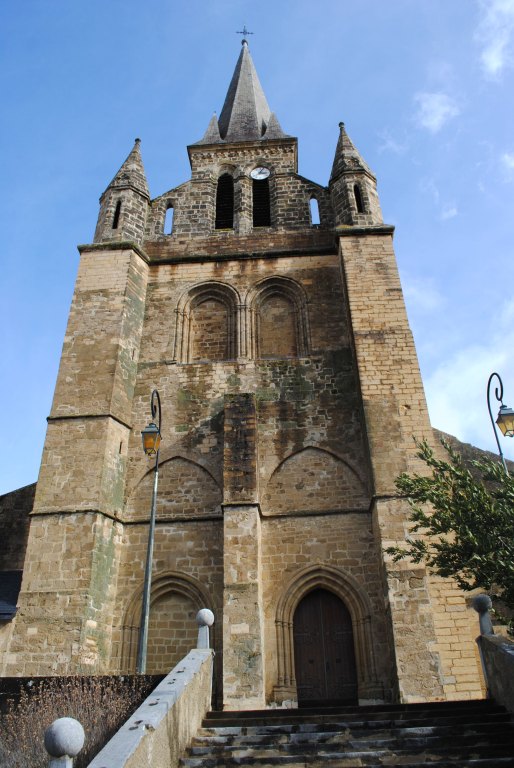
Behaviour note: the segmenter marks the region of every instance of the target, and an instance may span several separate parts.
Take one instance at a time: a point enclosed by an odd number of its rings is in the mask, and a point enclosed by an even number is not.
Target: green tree
[[[467,466],[460,455],[447,443],[442,441],[448,455],[446,460],[439,460],[426,442],[417,443],[418,455],[432,471],[428,476],[401,474],[396,481],[396,486],[411,506],[410,522],[413,528],[405,546],[390,547],[385,550],[393,556],[394,562],[409,556],[415,563],[423,562],[443,577],[453,577],[464,590],[479,588],[490,590],[508,607],[514,608],[514,477],[508,475],[501,464],[492,460],[470,461]]]

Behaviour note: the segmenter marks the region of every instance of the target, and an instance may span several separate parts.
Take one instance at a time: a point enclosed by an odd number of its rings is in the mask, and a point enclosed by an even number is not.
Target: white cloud
[[[422,178],[419,185],[421,191],[431,197],[434,204],[439,210],[439,218],[444,221],[454,218],[458,215],[458,209],[455,203],[442,203],[440,190],[434,179],[430,177]]]
[[[395,140],[387,129],[378,134],[381,141],[381,143],[378,148],[378,152],[391,152],[394,154],[400,155],[405,154],[408,148],[408,143]]]
[[[460,110],[455,100],[447,94],[443,92],[420,92],[415,95],[414,99],[418,107],[415,117],[417,124],[433,133],[438,132],[449,120],[459,115]]]
[[[514,177],[514,153],[505,152],[501,157],[501,163],[506,176],[508,180],[513,179]]]
[[[507,65],[511,65],[514,61],[514,0],[481,0],[481,18],[475,34],[475,38],[481,47],[481,63],[484,71],[488,76],[497,77]]]
[[[410,311],[414,313],[417,311],[428,313],[440,308],[443,302],[443,297],[436,287],[432,279],[420,278],[407,275],[402,275],[402,283],[405,299]]]
[[[490,337],[486,344],[473,344],[447,358],[424,381],[432,425],[456,436],[462,440],[495,452],[497,448],[487,407],[486,388],[489,375],[495,370],[501,374],[505,388],[504,402],[512,407],[514,403],[514,366],[511,353],[514,342],[514,299],[504,303],[491,324]],[[510,442],[499,436],[505,455],[514,456],[514,441]],[[493,415],[497,413],[499,405],[495,399],[493,388],[491,404]]]
[[[454,218],[458,215],[458,208],[454,205],[446,205],[441,212],[441,219],[444,221]]]
[[[440,194],[438,186],[433,178],[422,178],[419,184],[421,191],[431,196],[435,204],[438,205],[440,200]]]

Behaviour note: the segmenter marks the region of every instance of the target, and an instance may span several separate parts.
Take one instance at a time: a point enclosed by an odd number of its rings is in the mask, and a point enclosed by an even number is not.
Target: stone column
[[[129,440],[132,427],[132,405],[145,307],[148,270],[145,256],[135,245],[118,243],[81,247],[81,261],[66,333],[32,514],[18,613],[6,663],[5,675],[68,674],[84,671],[100,673],[110,669],[112,619],[116,598],[116,586],[123,541],[123,528],[119,519],[123,509]]]
[[[399,496],[394,481],[401,472],[424,472],[424,467],[416,456],[415,438],[434,441],[412,335],[408,322],[392,242],[392,227],[369,228],[349,227],[340,233],[340,253],[353,335],[373,482],[374,497],[372,510],[374,534],[382,552],[389,544],[403,543],[410,509],[406,501]],[[395,672],[399,698],[403,701],[433,700],[443,697],[443,681],[429,580],[424,567],[393,562],[384,556],[383,569],[386,609],[391,617],[390,630],[395,656]]]
[[[223,701],[225,709],[256,709],[265,707],[264,674],[262,586],[261,571],[261,527],[259,506],[257,500],[256,421],[255,398],[251,393],[225,396],[224,451],[224,601],[223,628],[224,659],[223,678]]]

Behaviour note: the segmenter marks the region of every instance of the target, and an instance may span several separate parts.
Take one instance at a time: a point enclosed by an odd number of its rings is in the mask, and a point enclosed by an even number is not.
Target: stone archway
[[[274,698],[278,703],[288,699],[298,701],[294,654],[294,617],[296,609],[304,597],[314,590],[321,589],[333,594],[345,605],[350,615],[353,633],[357,684],[357,693],[359,701],[381,698],[382,690],[376,679],[376,665],[373,651],[372,632],[372,612],[370,602],[366,594],[354,578],[340,570],[329,566],[309,566],[296,573],[284,590],[277,606],[276,616],[277,670],[277,680],[274,690]]]
[[[210,598],[206,589],[192,577],[174,572],[167,572],[153,578],[150,603],[150,627],[148,647],[148,665],[149,673],[155,673],[154,666],[160,663],[164,667],[157,672],[167,672],[181,659],[175,659],[174,655],[160,649],[158,636],[152,637],[152,624],[157,633],[160,628],[171,631],[167,640],[163,636],[163,645],[166,641],[171,645],[175,639],[181,657],[196,646],[196,630],[195,617],[198,610],[205,607],[213,610]],[[121,671],[126,672],[133,672],[135,668],[138,642],[142,595],[142,584],[130,599],[125,614],[122,629],[122,662]],[[211,630],[211,647],[215,647],[214,625]],[[173,637],[173,622],[177,623],[176,637]],[[169,658],[168,669],[164,668]],[[158,610],[163,616],[157,616]],[[152,652],[156,658],[152,660]]]

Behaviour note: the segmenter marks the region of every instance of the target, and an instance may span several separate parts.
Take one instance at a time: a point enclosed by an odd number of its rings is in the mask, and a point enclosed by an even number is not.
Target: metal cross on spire
[[[242,36],[243,34],[242,43],[247,42],[247,39],[246,39],[248,35],[252,35],[255,33],[248,31],[245,24],[242,31],[236,31],[236,34],[241,34]]]

